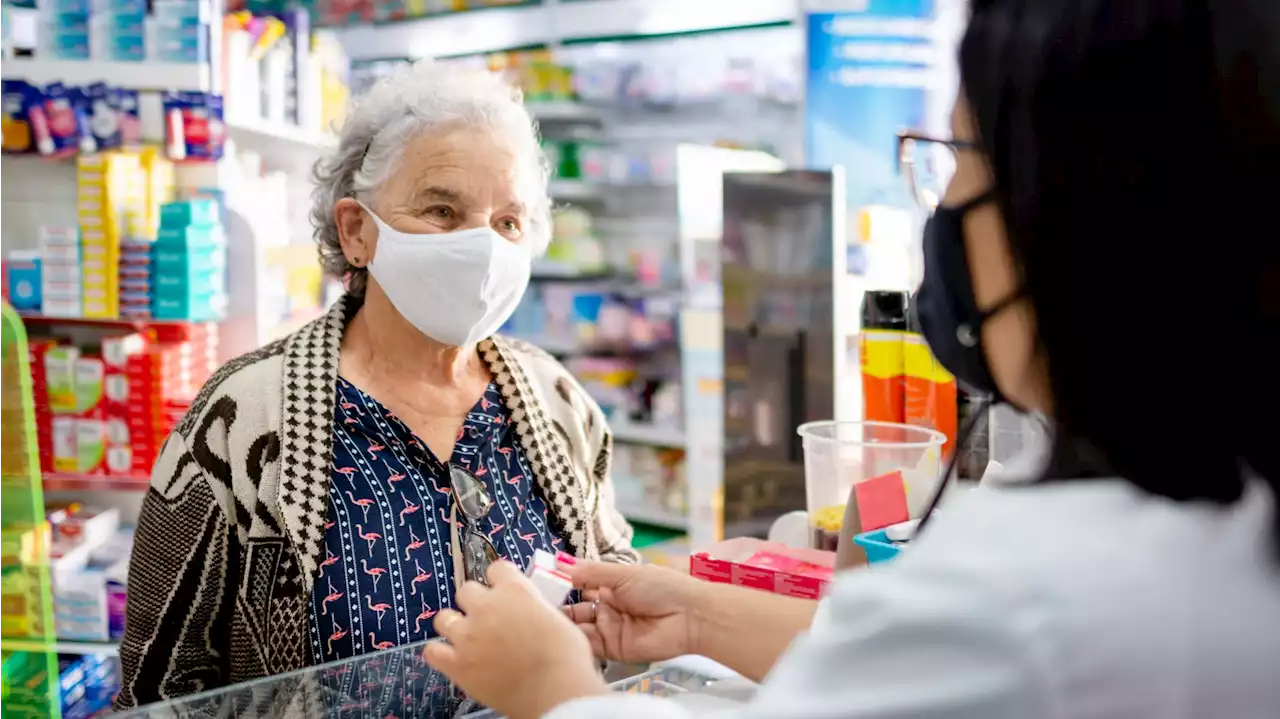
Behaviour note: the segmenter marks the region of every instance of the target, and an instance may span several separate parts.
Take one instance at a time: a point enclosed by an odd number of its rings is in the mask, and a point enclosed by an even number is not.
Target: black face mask
[[[973,208],[994,200],[994,191],[989,191],[957,207],[938,207],[925,226],[923,236],[924,276],[920,288],[913,298],[915,315],[918,319],[923,336],[940,364],[969,389],[989,396],[993,402],[1004,401],[992,376],[981,342],[981,327],[986,320],[1008,307],[1022,296],[1020,290],[985,311],[979,310],[976,304],[964,244],[963,219]]]

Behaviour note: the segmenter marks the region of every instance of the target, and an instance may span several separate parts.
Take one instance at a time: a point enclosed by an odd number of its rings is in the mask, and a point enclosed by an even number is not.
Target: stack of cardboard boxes
[[[37,437],[49,436],[47,456],[42,442],[42,465],[46,470],[83,475],[143,476],[149,473],[163,441],[183,415],[192,399],[217,366],[216,327],[210,323],[152,327],[147,334],[133,333],[104,337],[99,348],[84,348],[52,342],[32,343],[33,367],[37,388]],[[47,401],[40,402],[41,392]]]
[[[126,237],[140,237],[146,235],[146,179],[138,154],[129,152],[111,152],[99,154],[79,155],[77,163],[77,185],[78,217],[81,239],[82,315],[87,318],[117,318],[119,313],[119,292],[118,279],[120,243]]]
[[[210,197],[165,203],[161,208],[160,230],[151,256],[152,316],[158,319],[188,319],[198,321],[214,320],[223,316],[227,305],[226,286],[226,241],[221,219],[220,203]]]

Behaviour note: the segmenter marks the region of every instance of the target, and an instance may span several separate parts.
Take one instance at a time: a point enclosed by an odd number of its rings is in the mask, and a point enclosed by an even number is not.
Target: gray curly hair
[[[551,237],[551,200],[548,194],[549,166],[540,146],[537,126],[523,104],[521,92],[495,73],[425,60],[398,69],[378,82],[353,105],[341,129],[336,149],[316,162],[312,173],[314,184],[310,216],[324,271],[338,278],[348,278],[349,291],[362,296],[367,282],[367,268],[351,265],[343,252],[333,209],[341,198],[352,197],[368,203],[372,192],[394,172],[407,142],[421,132],[442,126],[461,124],[486,127],[511,145],[516,155],[517,191],[529,214],[524,237],[536,256],[545,251]]]

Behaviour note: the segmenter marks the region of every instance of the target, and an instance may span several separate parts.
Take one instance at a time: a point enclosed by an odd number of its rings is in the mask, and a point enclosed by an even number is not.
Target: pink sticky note
[[[863,532],[873,531],[908,520],[909,516],[903,473],[895,471],[855,484],[854,491]]]

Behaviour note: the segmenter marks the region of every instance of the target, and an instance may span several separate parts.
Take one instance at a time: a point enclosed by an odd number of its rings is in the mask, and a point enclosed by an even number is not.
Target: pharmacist
[[[926,271],[919,297],[920,321],[938,359],[964,381],[1054,418],[1054,439],[1027,483],[950,503],[905,555],[884,567],[841,574],[821,604],[695,580],[666,569],[581,563],[567,568],[588,599],[567,612],[540,604],[513,566],[494,566],[491,589],[468,583],[457,593],[462,612],[441,612],[434,621],[448,643],[427,646],[426,659],[477,699],[512,719],[662,719],[687,715],[676,701],[630,695],[608,696],[590,654],[636,662],[700,653],[763,683],[753,701],[727,716],[796,719],[848,717],[969,717],[983,719],[1062,717],[1275,717],[1280,715],[1280,530],[1274,498],[1279,478],[1275,340],[1280,333],[1280,244],[1260,239],[1255,228],[1272,225],[1275,168],[1280,166],[1280,23],[1268,0],[1210,4],[1202,0],[1167,0],[1135,13],[1129,4],[1081,0],[989,0],[977,2],[959,54],[963,90],[951,120],[958,167],[924,236]],[[1188,272],[1157,268],[1172,247],[1199,247]],[[1191,377],[1203,382],[1194,393],[1183,391]]]

